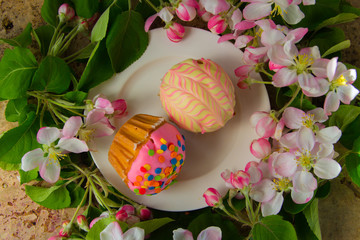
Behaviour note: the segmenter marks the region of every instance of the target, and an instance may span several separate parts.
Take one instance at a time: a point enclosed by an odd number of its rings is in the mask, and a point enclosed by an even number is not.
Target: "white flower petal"
[[[287,127],[291,129],[299,129],[302,125],[303,127],[302,121],[302,117],[306,114],[301,110],[293,107],[289,107],[285,109],[282,119],[283,119],[286,126]]]
[[[309,192],[314,191],[317,187],[317,181],[311,173],[306,171],[299,171],[295,173],[293,177],[293,186],[295,191],[300,192]]]
[[[334,79],[335,74],[337,67],[337,62],[338,58],[336,57],[332,58],[328,63],[327,68],[327,76],[330,82]]]
[[[82,118],[78,116],[75,116],[71,117],[66,121],[62,130],[62,132],[63,136],[68,138],[73,137],[75,136],[82,125],[82,123],[83,125]]]
[[[339,109],[340,101],[338,95],[334,92],[336,91],[329,91],[325,99],[324,106],[324,110],[327,115],[330,115],[332,111],[333,112],[337,111],[338,107]]]
[[[37,141],[41,144],[45,144],[49,146],[50,145],[59,138],[60,138],[61,134],[60,130],[58,128],[54,127],[42,127],[44,128],[40,128],[37,134]]]
[[[197,240],[221,240],[222,236],[222,233],[220,228],[219,227],[211,226],[201,231],[197,238]]]
[[[193,236],[191,232],[188,230],[180,228],[179,228],[175,230],[173,230],[173,240],[193,240]]]
[[[297,136],[298,132],[291,132],[282,136],[279,141],[282,146],[288,148],[288,149],[292,149],[297,148]]]
[[[257,20],[267,16],[270,15],[271,11],[271,3],[251,3],[245,7],[243,11],[243,15],[246,20]]]
[[[58,147],[65,150],[70,152],[77,153],[85,152],[89,151],[88,147],[86,143],[86,142],[76,138],[61,138],[58,143],[57,146]]]
[[[278,70],[273,77],[273,85],[276,87],[283,87],[291,85],[297,82],[298,78],[298,76],[296,72],[296,70],[287,68],[286,67]]]
[[[341,102],[342,102],[345,104],[350,104],[351,101],[358,95],[359,91],[359,90],[352,85],[347,85],[345,86],[341,86],[337,88],[337,93]]]
[[[340,138],[342,134],[341,130],[336,126],[332,126],[332,127],[323,128],[316,133],[316,139],[321,143],[326,143],[335,144]]]
[[[39,167],[39,173],[40,175],[45,181],[50,183],[54,183],[59,179],[61,168],[59,163],[58,160],[51,159],[47,159],[47,160],[41,163]]]
[[[258,184],[254,184],[252,188],[251,189],[249,194],[251,198],[258,202],[266,202],[270,200],[274,197],[276,192],[274,189],[274,183],[269,179],[262,179]]]
[[[289,177],[293,175],[296,172],[297,168],[297,163],[295,155],[292,153],[288,152],[286,153],[282,153],[275,159],[273,164],[276,172],[277,173],[282,176],[285,177]]]
[[[144,229],[137,227],[132,227],[125,232],[123,236],[123,240],[144,240],[145,236],[145,232]]]
[[[118,222],[115,221],[111,223],[101,232],[100,233],[100,239],[103,240],[123,240],[123,233],[120,226]]]
[[[300,10],[299,6],[295,5],[296,4],[292,4],[286,8],[283,12],[282,18],[288,23],[293,25],[298,23],[305,17],[304,13]]]
[[[22,157],[21,162],[21,169],[24,171],[28,171],[33,169],[39,166],[42,162],[46,161],[46,158],[44,157],[44,153],[42,149],[38,148],[28,152]]]
[[[311,151],[313,148],[315,144],[315,136],[313,132],[310,128],[305,127],[301,127],[299,131],[298,132],[297,139],[297,143],[300,150],[301,148],[301,151],[306,150]]]
[[[284,200],[282,192],[277,192],[274,197],[274,198],[267,202],[261,204],[261,208],[262,214],[264,217],[271,215],[275,215],[279,213],[280,211]]]
[[[314,173],[319,177],[323,179],[332,179],[338,176],[341,171],[341,167],[339,163],[336,161],[332,159],[328,158],[321,158],[316,161],[314,168]]]
[[[322,108],[315,108],[315,109],[308,111],[307,114],[314,115],[314,121],[317,122],[321,123],[326,121],[327,119],[328,121],[328,117],[325,113],[324,109]]]
[[[292,191],[291,192],[291,196],[293,201],[298,204],[302,204],[306,203],[311,200],[314,194],[314,192],[313,191],[309,192],[297,192],[294,190]]]

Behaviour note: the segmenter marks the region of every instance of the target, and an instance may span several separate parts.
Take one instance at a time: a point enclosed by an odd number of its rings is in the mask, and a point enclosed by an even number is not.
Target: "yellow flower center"
[[[308,128],[313,129],[314,123],[314,114],[304,114],[304,116],[302,118],[302,122],[303,126],[307,127]]]
[[[275,3],[275,5],[270,14],[272,17],[277,17],[275,16],[279,15],[283,16],[283,11],[279,5]],[[288,13],[285,11],[284,9],[284,13]]]
[[[332,81],[330,86],[330,90],[333,90],[340,86],[345,86],[347,85],[347,81],[346,79],[342,74],[340,77]]]
[[[292,185],[291,186],[291,182],[288,178],[284,177],[284,178],[273,179],[273,181],[275,185],[275,187],[274,187],[276,191],[285,191],[289,189]]]
[[[294,60],[296,64],[295,69],[296,67],[297,73],[298,75],[304,72],[307,72],[309,67],[314,63],[314,59],[312,55],[304,54],[303,55],[299,55],[294,58]]]
[[[305,169],[310,170],[312,168],[313,164],[314,157],[311,155],[310,151],[306,150],[307,151],[302,152],[300,156],[297,160],[298,165],[302,166]]]
[[[48,159],[47,166],[53,164],[60,165],[59,162],[60,161],[66,157],[66,154],[62,154],[59,149],[53,148],[55,147],[50,147],[48,150]]]
[[[95,131],[95,129],[87,129],[83,128],[85,129],[80,129],[78,133],[79,137],[79,139],[85,141],[85,142],[89,142],[93,137],[92,136]]]

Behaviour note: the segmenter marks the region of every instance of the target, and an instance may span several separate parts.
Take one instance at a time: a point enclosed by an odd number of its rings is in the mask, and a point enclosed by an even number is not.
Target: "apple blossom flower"
[[[292,107],[289,107],[285,109],[283,113],[282,118],[286,127],[290,129],[299,129],[302,127],[311,128],[309,129],[316,130],[317,128],[317,123],[321,123],[326,121],[328,118],[325,114],[324,110],[321,108],[317,108],[309,111],[305,113],[305,112],[300,109]]]
[[[80,229],[84,230],[85,231],[89,231],[89,225],[85,216],[83,215],[78,215],[76,219],[76,222]]]
[[[191,0],[185,0],[181,1],[175,11],[177,16],[182,20],[185,21],[191,21],[195,18],[196,14],[196,9],[197,3],[195,0],[189,1]]]
[[[182,40],[185,34],[185,29],[181,24],[174,22],[172,22],[168,27],[166,30],[167,37],[168,37],[170,41],[174,42],[178,42]]]
[[[255,128],[255,130],[259,137],[264,138],[272,137],[274,135],[277,125],[278,120],[273,112],[269,112],[259,111],[254,113],[253,113],[250,118],[250,122],[251,126]]]
[[[69,21],[75,17],[75,11],[69,4],[65,3],[63,3],[58,9],[58,13],[60,22],[64,22]]]
[[[349,104],[358,94],[359,90],[352,85],[356,79],[356,69],[350,69],[348,70],[344,64],[338,61],[336,56],[329,61],[326,69],[327,71],[327,75],[329,82],[329,91],[326,96],[324,104],[325,113],[329,115],[333,112],[337,110],[340,104],[340,101],[345,104]]]
[[[100,233],[100,239],[103,240],[143,240],[145,237],[145,230],[138,227],[134,227],[129,229],[124,233],[122,231],[120,226],[118,222],[115,221],[111,223]]]
[[[206,202],[208,206],[215,207],[223,206],[222,205],[222,198],[220,194],[216,189],[212,188],[209,188],[204,192],[203,197],[204,197]]]
[[[99,217],[94,218],[90,223],[89,226],[90,230],[96,223],[97,222],[102,219],[110,216],[109,212],[105,211],[106,212],[102,212]]]
[[[142,221],[149,220],[153,218],[151,210],[145,207],[143,207],[138,210],[138,215]]]
[[[250,146],[250,151],[252,154],[254,156],[259,159],[263,159],[267,157],[271,154],[271,145],[269,141],[267,139],[263,138],[261,138],[253,140]]]
[[[58,128],[52,127],[44,127],[40,128],[37,134],[37,141],[42,144],[42,148],[38,148],[28,152],[22,157],[21,162],[21,169],[25,171],[29,171],[39,166],[39,173],[42,178],[46,181],[50,183],[55,183],[59,178],[61,168],[59,161],[67,155],[63,152],[70,152],[79,153],[88,151],[86,144],[84,146],[84,143],[78,139],[65,139],[61,140],[56,144],[55,142],[62,136],[61,132]]]
[[[199,3],[200,7],[202,7],[208,12],[214,15],[216,15],[222,12],[228,11],[230,8],[230,4],[225,0],[200,0]]]
[[[225,18],[219,15],[212,16],[209,20],[207,25],[209,30],[214,33],[216,34],[220,34],[224,32],[226,30],[227,26],[227,24]]]
[[[263,171],[261,168],[261,164],[262,162],[259,163],[254,161],[251,161],[247,163],[244,170],[250,176],[249,183],[254,184],[258,183],[263,177],[264,176]]]
[[[145,22],[144,28],[146,32],[148,32],[150,28],[151,25],[157,17],[159,17],[166,23],[170,23],[174,16],[172,12],[170,7],[164,7],[157,13],[147,18],[147,19]]]
[[[220,228],[215,226],[210,226],[200,232],[197,238],[197,240],[221,240],[222,236],[222,233]],[[173,230],[173,240],[194,240],[192,233],[188,230],[180,228]]]
[[[113,117],[118,118],[122,117],[122,116],[126,115],[127,105],[126,101],[123,99],[118,99],[116,100],[111,102],[112,106],[114,109]]]

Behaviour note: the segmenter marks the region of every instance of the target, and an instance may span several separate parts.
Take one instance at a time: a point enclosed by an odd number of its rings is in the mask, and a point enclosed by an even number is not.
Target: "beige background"
[[[74,209],[69,209],[56,211],[44,208],[36,204],[25,194],[24,187],[19,185],[18,176],[17,172],[8,172],[0,169],[0,240],[17,239],[45,239],[57,233],[62,222],[71,218]],[[360,223],[359,219],[360,213],[360,195],[356,196],[351,189],[353,186],[346,181],[340,181],[343,179],[339,178],[332,183],[333,187],[330,196],[324,200],[320,200],[319,206],[322,235],[324,240],[343,239],[360,239]],[[19,34],[24,29],[28,22],[31,22],[35,28],[43,24],[40,15],[42,0],[0,0],[0,20],[3,24],[0,28],[0,38],[11,38]],[[344,52],[344,61],[360,67],[360,20],[349,24],[343,24],[341,27],[345,30],[347,37],[351,40],[352,46]],[[5,104],[0,101],[0,133],[14,126],[4,120],[4,110]],[[360,0],[351,0],[352,4],[357,7],[360,7]],[[0,45],[0,57],[2,54],[7,45]],[[8,25],[9,29],[4,28]]]

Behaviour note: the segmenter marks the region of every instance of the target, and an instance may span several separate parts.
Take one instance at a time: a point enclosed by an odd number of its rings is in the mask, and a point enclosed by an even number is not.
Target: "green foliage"
[[[20,178],[20,184],[28,183],[29,182],[38,178],[38,170],[37,168],[26,172],[22,170],[19,170]]]
[[[360,114],[360,107],[355,106],[351,105],[341,105],[337,111],[333,113],[329,119],[329,125],[332,126],[336,126],[342,131],[344,131]]]
[[[350,45],[350,40],[346,40],[344,41],[343,41],[333,46],[326,51],[322,56],[323,57],[325,57],[329,55],[340,51],[350,47],[351,43]]]
[[[108,35],[106,39],[106,46],[111,62],[112,67],[115,72],[120,72],[127,68],[131,64],[141,56],[146,49],[148,44],[148,36],[144,30],[144,21],[141,15],[134,11],[126,11],[117,16],[114,22],[110,28]]]
[[[346,157],[346,167],[349,175],[354,183],[358,186],[360,186],[360,154],[358,153],[352,153],[347,156]]]
[[[64,185],[55,185],[49,188],[40,187],[28,185],[26,185],[25,188],[26,194],[35,202],[45,207],[52,209],[62,209],[70,206],[71,200],[69,192]]]
[[[58,21],[57,17],[58,9],[60,6],[60,5],[64,3],[66,1],[60,0],[44,0],[41,10],[41,15],[44,20],[49,24],[55,27],[56,27]]]
[[[301,212],[313,201],[311,200],[304,204],[298,204],[294,203],[290,195],[291,194],[289,194],[285,196],[284,200],[283,207],[285,211],[291,214],[296,214]]]
[[[163,218],[158,218],[150,220],[139,222],[134,224],[133,227],[139,227],[145,230],[145,235],[147,235],[158,229],[163,226],[175,220],[172,219],[167,217]]]
[[[309,44],[311,47],[314,46],[318,46],[321,53],[325,53],[335,45],[336,45],[345,41],[345,35],[342,29],[334,27],[335,28],[324,28],[318,31],[311,39]],[[337,55],[331,54],[326,57],[330,58],[334,56],[339,56],[339,54]]]
[[[43,25],[33,31],[34,36],[38,44],[42,55],[45,56],[47,55],[49,49],[49,45],[51,41],[51,39],[54,33],[54,29],[52,26],[48,25]]]
[[[0,98],[7,99],[14,99],[26,96],[26,92],[30,86],[32,78],[37,68],[37,62],[34,56],[29,49],[19,47],[15,47],[13,50],[7,49],[5,51],[2,59],[0,63]]]
[[[318,199],[315,198],[311,203],[311,204],[307,206],[307,207],[303,212],[304,215],[310,228],[313,232],[316,237],[320,240],[321,240],[321,233],[319,220],[318,209]]]
[[[17,98],[19,99],[15,99],[9,100],[8,104],[6,106],[5,113],[5,117],[7,121],[12,122],[17,122],[17,121],[21,122],[26,119],[26,115],[24,113],[24,109],[27,105],[27,98]]]
[[[75,10],[77,15],[84,18],[90,18],[97,12],[99,5],[99,1],[89,0],[72,0],[72,1],[75,6]]]
[[[25,48],[29,46],[31,44],[32,40],[31,34],[32,30],[32,25],[33,24],[29,23],[28,24],[21,34],[11,39],[6,39],[0,38],[0,44],[2,43],[6,43],[12,46],[17,47],[21,47]]]
[[[86,236],[86,239],[89,240],[100,240],[100,232],[104,230],[110,223],[117,221],[115,217],[114,216],[110,216],[110,217],[100,219],[100,220],[95,223]],[[117,222],[119,223],[122,230],[124,232],[126,231],[128,227],[127,227],[126,223],[122,222]]]
[[[105,38],[107,32],[107,28],[109,20],[110,8],[107,8],[100,17],[96,24],[95,25],[91,33],[91,40],[92,42],[96,42],[100,41],[104,38]]]
[[[72,208],[76,208],[76,207],[80,206],[80,204],[84,196],[85,192],[84,188],[74,183],[71,183],[66,186],[66,187],[70,195],[71,201],[70,205],[68,207]]]
[[[252,230],[253,239],[256,240],[290,240],[288,239],[296,240],[297,236],[295,230],[293,226],[290,222],[283,220],[280,216],[276,215],[272,215],[264,218],[259,222],[255,224],[254,228]]]

